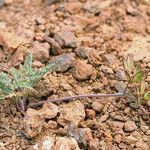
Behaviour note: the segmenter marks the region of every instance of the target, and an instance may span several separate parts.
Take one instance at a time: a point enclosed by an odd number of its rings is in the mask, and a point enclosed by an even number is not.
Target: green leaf
[[[142,79],[144,75],[142,71],[137,73],[136,73],[133,78],[132,81],[133,82],[140,82]]]
[[[150,100],[150,91],[147,91],[144,95],[144,99],[146,100]]]
[[[32,70],[32,58],[33,60],[32,55],[33,57],[32,53],[28,53],[25,60],[24,65],[25,68],[28,74],[30,74]]]
[[[129,54],[125,60],[124,58],[124,64],[125,70],[129,71],[130,72],[131,72],[134,66],[134,62],[132,56],[130,55]]]
[[[138,64],[137,66],[136,64],[135,73],[136,75],[137,73],[142,71],[142,69],[140,64]]]

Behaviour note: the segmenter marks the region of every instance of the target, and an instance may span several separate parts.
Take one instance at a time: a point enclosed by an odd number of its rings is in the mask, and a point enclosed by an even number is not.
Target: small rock
[[[57,127],[57,122],[52,120],[49,120],[48,123],[48,127],[51,129],[56,129]]]
[[[88,59],[89,63],[94,66],[98,66],[101,65],[101,61],[102,63],[100,56],[99,56],[97,51],[96,50],[92,50],[89,52]]]
[[[42,62],[44,62],[48,60],[49,58],[49,53],[50,45],[48,43],[44,42],[45,43],[40,43],[37,41],[36,41],[32,43],[32,47],[30,49],[31,52],[33,52],[35,60]]]
[[[127,79],[125,74],[124,70],[120,69],[117,69],[117,71],[115,75],[119,81],[120,80],[123,81]]]
[[[60,59],[63,61],[61,62],[56,66],[55,66],[51,69],[56,72],[65,72],[73,66],[74,56],[71,54],[62,54],[64,55],[60,55],[49,61],[51,63],[53,63]]]
[[[76,140],[74,138],[60,137],[56,140],[55,148],[53,149],[58,150],[79,150],[78,144]]]
[[[125,142],[128,144],[133,144],[137,142],[139,140],[135,138],[135,137],[131,135],[126,137],[125,138]]]
[[[60,116],[58,118],[57,122],[63,126],[67,125],[65,124],[68,123],[73,123],[74,125],[78,125],[80,121],[81,123],[82,119],[83,121],[85,117],[85,113],[84,104],[79,101],[73,101],[75,102],[71,102],[67,104],[65,104],[60,106]]]
[[[35,20],[35,22],[39,25],[47,23],[46,22],[44,18],[40,17],[36,17]]]
[[[30,111],[30,109],[28,109],[29,114],[27,113],[24,118],[24,123],[26,130],[27,134],[31,137],[33,137],[39,134],[40,132],[41,134],[42,129],[42,125],[44,122],[44,120],[39,116],[34,114],[37,113],[36,110]]]
[[[124,130],[128,132],[132,132],[137,129],[137,128],[136,124],[132,121],[129,121],[125,122],[124,126]]]
[[[91,142],[89,141],[93,140],[92,131],[90,128],[84,128],[83,130],[86,141]]]
[[[113,54],[105,54],[104,57],[107,61],[109,64],[109,65],[112,64],[116,64],[117,62],[117,57]]]
[[[90,51],[94,50],[92,49],[94,48],[84,47],[79,47],[75,49],[75,51],[76,55],[80,57],[80,58],[84,58],[84,59],[88,58]]]
[[[9,32],[2,32],[1,30],[0,35],[0,42],[4,49],[7,48],[5,49],[9,50],[10,54],[18,47],[23,43],[21,38],[19,38],[16,34]]]
[[[61,47],[58,42],[57,42],[52,38],[46,36],[45,38],[46,42],[48,42],[51,46],[50,54],[51,53],[53,55],[59,55],[63,53],[61,52],[63,52]]]
[[[99,120],[99,122],[104,122],[110,117],[108,116],[110,115],[106,114],[102,116],[101,116]]]
[[[100,112],[102,111],[104,107],[101,103],[102,102],[96,101],[94,101],[91,106],[95,111]]]
[[[133,8],[130,4],[127,8],[127,13],[133,16],[136,16],[140,14],[140,13],[137,9]]]
[[[63,47],[67,47],[76,48],[77,46],[78,41],[74,33],[65,29],[66,30],[63,30],[59,32],[55,33],[54,37],[55,41],[56,41]]]
[[[89,141],[89,146],[90,150],[99,150],[100,146],[99,140],[98,139],[94,139]]]
[[[142,150],[149,150],[149,146],[144,142],[140,140],[140,142],[139,140],[136,144],[137,149]]]
[[[75,65],[74,63],[74,67],[72,73],[72,74],[75,79],[79,80],[79,81],[88,79],[92,74],[93,72],[93,67],[89,64],[87,64],[83,61],[76,61]]]
[[[35,60],[34,62],[33,60],[32,67],[34,67],[38,68],[43,67],[43,64],[39,61]]]
[[[145,132],[150,128],[147,126],[142,126],[140,127],[143,132]]]
[[[122,149],[127,149],[128,146],[124,143],[119,143],[119,147]]]
[[[69,84],[65,83],[67,84],[63,83],[60,83],[60,87],[61,87],[65,90],[67,91],[72,89],[72,88]]]
[[[118,134],[114,136],[114,141],[118,143],[120,143],[122,139],[122,136],[119,134]]]
[[[124,123],[117,121],[113,121],[112,123],[113,127],[113,131],[121,131],[123,129]]]
[[[58,106],[53,104],[54,103],[45,103],[42,108],[42,109],[37,110],[30,108],[27,109],[24,119],[24,123],[26,128],[26,130],[29,136],[33,137],[40,133],[42,130],[43,124],[45,120],[46,119],[50,119],[56,117],[59,111]]]
[[[124,121],[124,117],[120,115],[115,115],[114,118],[114,120],[119,121]]]
[[[100,66],[99,70],[105,73],[111,74],[115,74],[114,73],[112,69],[113,68],[110,68],[106,66],[102,65],[103,66]]]
[[[43,119],[48,119],[55,118],[57,115],[59,111],[59,107],[56,105],[52,103],[44,103],[42,109],[38,110],[37,109],[37,114]]]
[[[87,117],[91,119],[95,118],[96,114],[94,110],[90,109],[86,109],[86,113]]]
[[[54,149],[54,145],[55,139],[52,137],[48,136],[44,136],[41,140],[40,138],[40,142],[39,140],[34,146],[31,146],[31,149],[36,150],[53,150]]]
[[[147,130],[146,135],[150,135],[150,130]]]
[[[19,49],[18,47],[16,51],[15,49],[15,51],[12,55],[8,63],[9,64],[11,65],[9,66],[16,66],[23,62],[24,59],[23,58],[24,54],[23,49],[22,51],[20,46]]]
[[[124,92],[126,84],[125,86],[125,83],[122,81],[120,81],[115,84],[115,88],[119,93]]]

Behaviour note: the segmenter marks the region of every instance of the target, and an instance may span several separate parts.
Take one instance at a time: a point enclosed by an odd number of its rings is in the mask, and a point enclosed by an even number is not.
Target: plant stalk
[[[101,97],[124,97],[125,95],[125,93],[116,93],[112,94],[83,94],[79,95],[71,96],[60,98],[53,99],[49,99],[45,101],[38,102],[38,103],[31,104],[26,108],[36,108],[47,102],[59,102],[66,101],[70,100],[68,101],[72,100],[86,98]]]

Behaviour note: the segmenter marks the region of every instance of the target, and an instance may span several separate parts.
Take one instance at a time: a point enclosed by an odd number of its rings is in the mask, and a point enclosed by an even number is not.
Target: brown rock
[[[95,111],[100,112],[102,111],[104,107],[101,103],[102,102],[96,101],[94,101],[91,106]]]
[[[10,54],[20,45],[23,43],[21,39],[22,38],[19,38],[16,34],[9,32],[2,32],[1,30],[0,35],[0,44],[5,48],[3,49],[7,48],[5,49],[9,50]]]
[[[89,142],[89,146],[90,150],[99,150],[100,146],[99,140],[98,139],[94,139],[90,141]]]
[[[41,134],[42,129],[42,125],[44,122],[44,120],[39,116],[34,114],[37,113],[35,109],[35,111],[33,110],[28,109],[28,112],[24,118],[24,122],[27,134],[31,137],[33,137],[39,134],[40,132]]]
[[[40,43],[37,41],[36,41],[32,43],[32,47],[30,49],[31,52],[33,52],[35,60],[43,62],[47,61],[49,58],[49,53],[50,45],[49,44],[45,42],[46,43]]]
[[[43,124],[45,120],[46,119],[50,119],[56,117],[57,113],[58,115],[59,109],[58,111],[58,106],[51,103],[45,103],[42,108],[43,109],[37,110],[30,108],[27,109],[24,119],[24,124],[26,128],[26,130],[29,136],[33,137],[40,133],[42,130]]]
[[[90,51],[95,50],[93,48],[85,47],[79,47],[75,49],[75,51],[76,55],[80,57],[80,58],[84,58],[84,59],[88,58]]]
[[[78,125],[80,121],[81,122],[85,117],[85,112],[83,103],[82,103],[79,101],[76,101],[66,104],[60,106],[60,115],[57,121],[60,124],[64,126],[68,123],[73,123],[74,125]]]
[[[83,130],[86,141],[91,142],[89,141],[93,140],[92,131],[90,128],[84,128]]]
[[[54,145],[55,139],[53,137],[47,136],[42,137],[34,146],[31,146],[31,150],[53,150],[54,149]]]
[[[51,46],[50,54],[51,53],[53,55],[58,55],[63,53],[61,52],[63,52],[61,47],[58,42],[57,42],[52,38],[46,36],[45,39]]]
[[[135,144],[138,140],[138,139],[131,135],[126,137],[125,138],[125,142],[128,144]]]
[[[112,122],[113,128],[113,130],[116,131],[122,131],[124,124],[124,123],[118,121],[114,121]]]
[[[48,127],[51,129],[56,129],[57,127],[57,122],[52,120],[49,120],[48,123]]]
[[[110,114],[105,114],[100,117],[99,122],[105,122],[107,119],[108,121],[109,115]]]
[[[149,146],[144,142],[141,140],[137,142],[136,145],[137,149],[142,150],[149,150]]]
[[[93,65],[94,66],[99,66],[101,64],[101,60],[100,56],[99,56],[97,51],[95,50],[93,50],[89,52],[88,59],[89,63]]]
[[[43,119],[50,119],[56,117],[59,111],[59,107],[56,105],[52,103],[44,103],[42,109],[38,110],[37,111],[38,115]]]
[[[75,65],[74,63],[74,68],[72,72],[72,74],[74,77],[76,79],[80,81],[81,80],[85,80],[89,78],[92,74],[93,73],[93,69],[91,65],[87,64],[83,61],[76,61]]]
[[[86,109],[86,113],[87,117],[91,119],[94,118],[95,118],[96,114],[94,110],[90,109]]]
[[[132,121],[129,121],[125,122],[124,126],[124,130],[128,132],[132,132],[137,129],[137,128],[136,124]]]
[[[54,149],[57,150],[61,150],[59,149],[64,150],[70,150],[79,149],[78,145],[75,139],[74,138],[70,138],[70,139],[66,137],[59,137],[56,141],[56,143]]]
[[[118,134],[114,136],[114,141],[118,143],[120,143],[122,139],[122,136],[119,134]]]
[[[34,62],[33,60],[32,67],[34,67],[38,68],[43,67],[43,64],[39,61],[35,60]]]
[[[145,132],[150,128],[148,126],[144,125],[140,127],[143,132]]]
[[[127,145],[124,143],[119,143],[119,148],[123,149],[127,149],[128,145]]]
[[[78,41],[77,38],[74,33],[65,29],[66,30],[63,30],[59,32],[55,33],[54,37],[55,41],[57,41],[63,48],[64,46],[67,47],[76,48],[77,46]]]
[[[61,60],[62,60],[59,64],[53,67],[52,70],[56,72],[65,72],[73,66],[74,59],[74,55],[70,54],[62,54],[64,55],[60,55],[49,61],[51,63],[53,63],[60,59]]]
[[[22,61],[23,63],[24,58],[23,60],[24,52],[20,49],[22,48],[18,48],[12,55],[8,63],[9,64],[11,65],[9,66],[16,66],[20,64]]]

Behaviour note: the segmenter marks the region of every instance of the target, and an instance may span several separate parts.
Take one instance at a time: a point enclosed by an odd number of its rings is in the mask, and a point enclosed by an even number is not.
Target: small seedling
[[[126,93],[126,89],[130,86],[132,87],[133,90],[132,93],[136,98],[136,104],[139,105],[142,101],[146,100],[150,100],[150,82],[147,81],[148,74],[149,73],[143,70],[142,69],[141,64],[139,62],[135,63],[130,55],[128,55],[126,59],[125,58],[123,62],[124,64],[124,70],[126,75],[127,81],[128,82],[125,90]],[[131,88],[129,89],[130,91],[131,89]]]

